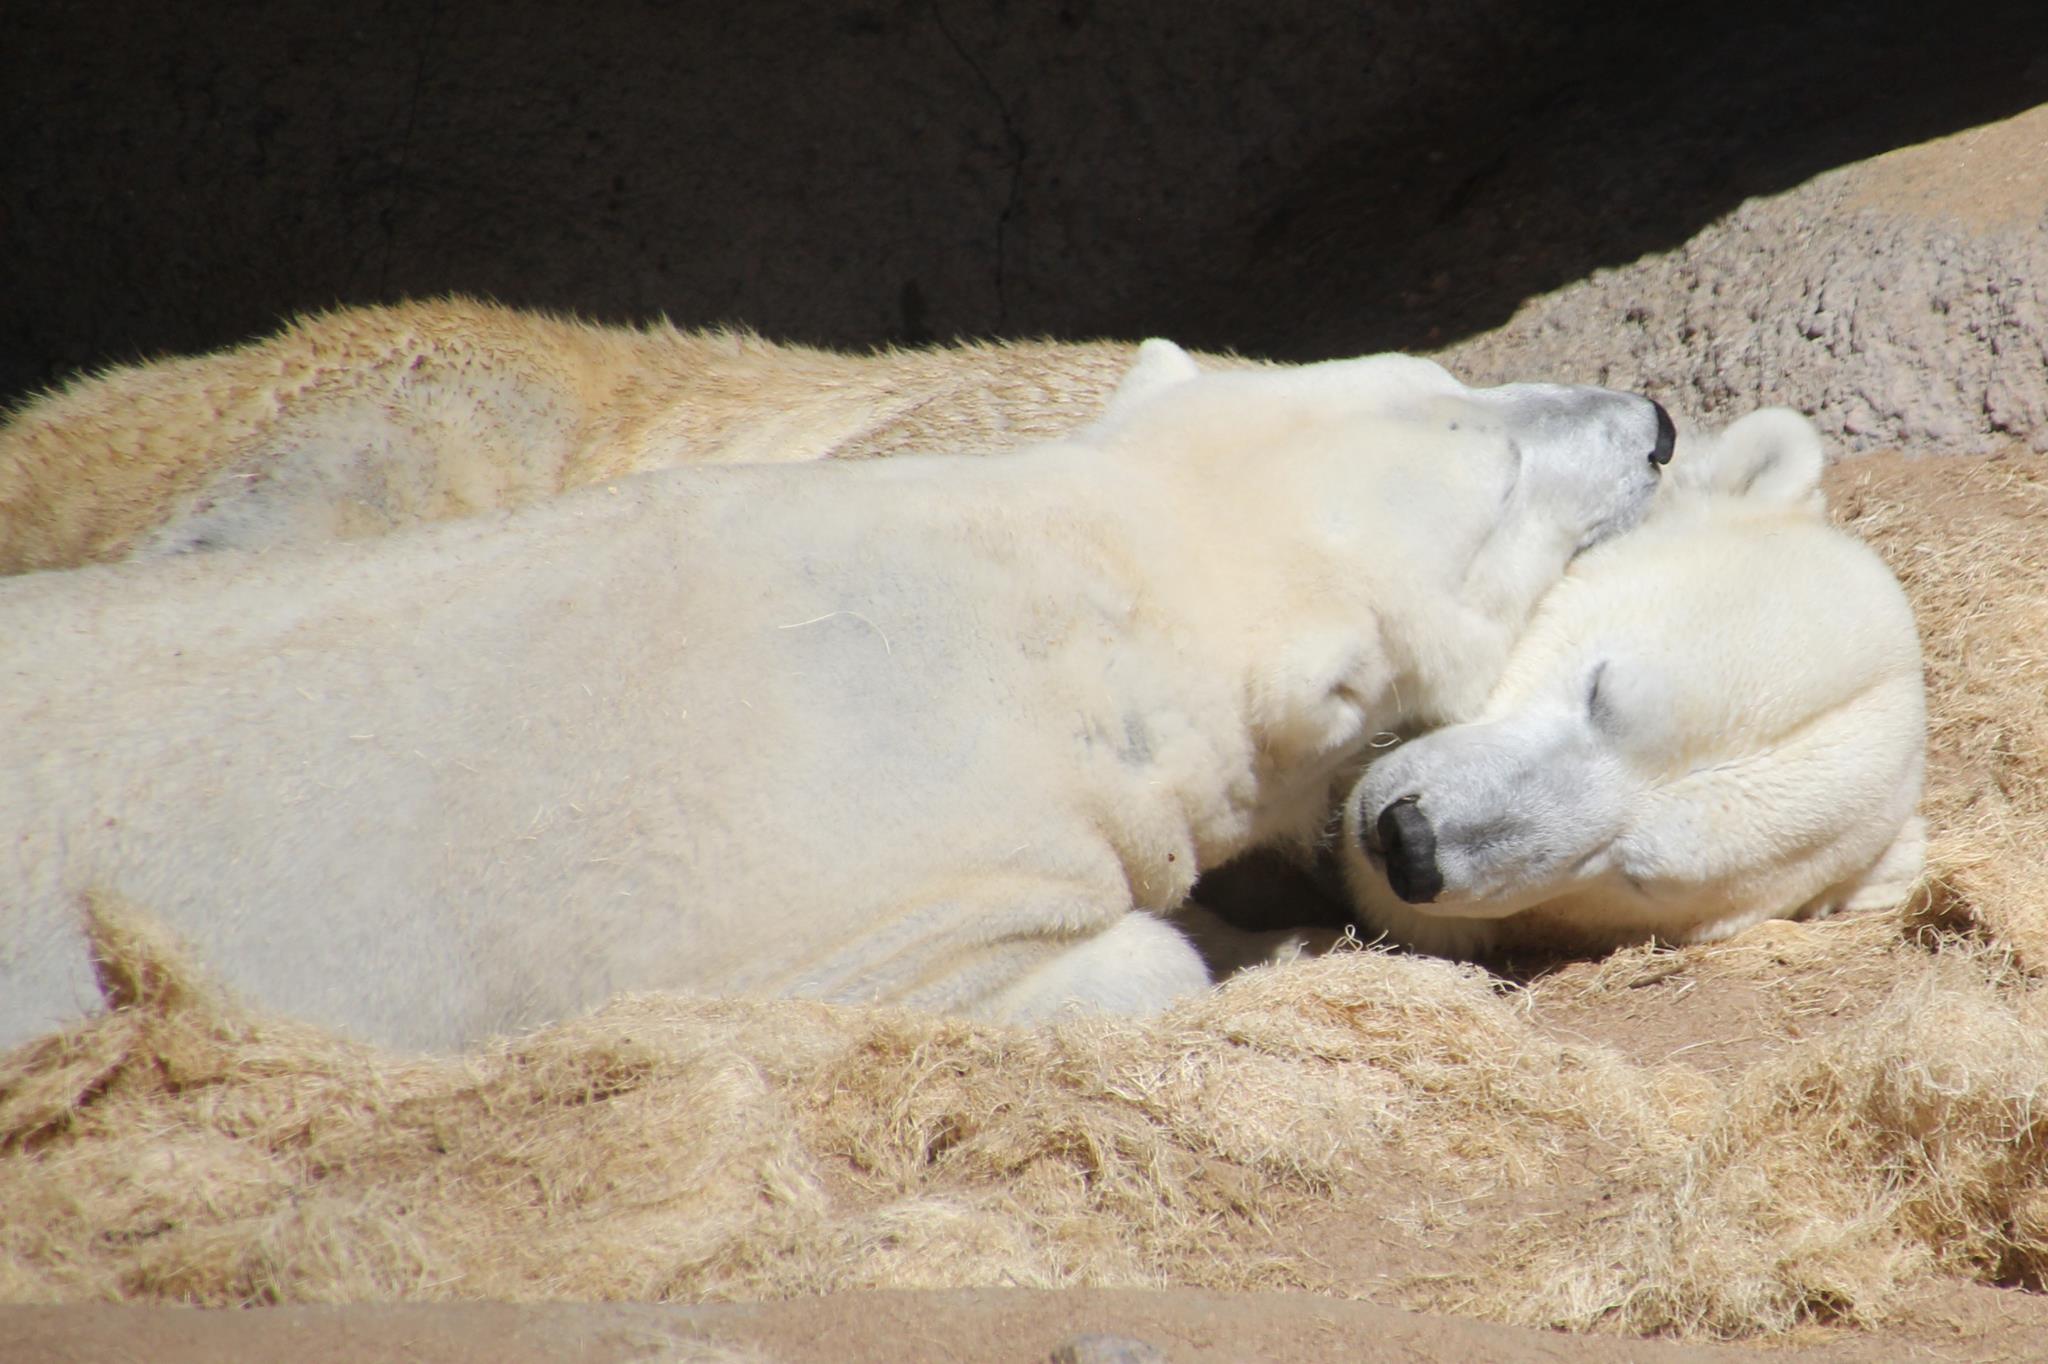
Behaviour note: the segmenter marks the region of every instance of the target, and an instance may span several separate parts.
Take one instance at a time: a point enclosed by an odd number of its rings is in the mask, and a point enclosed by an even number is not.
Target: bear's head
[[[1124,448],[1155,451],[1180,467],[1210,472],[1232,465],[1241,509],[1265,500],[1261,493],[1303,494],[1329,509],[1324,528],[1357,540],[1357,529],[1382,525],[1375,514],[1436,526],[1439,543],[1470,531],[1488,543],[1534,536],[1578,552],[1634,524],[1646,513],[1674,447],[1675,431],[1665,409],[1645,397],[1594,387],[1536,383],[1469,388],[1431,360],[1393,353],[1305,365],[1204,371],[1178,345],[1157,338],[1145,342],[1098,423],[1081,437]],[[1378,536],[1365,546],[1377,555],[1388,541]]]
[[[1823,461],[1817,433],[1799,415],[1775,409],[1748,416],[1714,439],[1686,443],[1658,508],[1643,527],[1582,556],[1540,605],[1478,718],[1412,739],[1374,762],[1347,799],[1338,853],[1354,903],[1367,923],[1415,946],[1462,956],[1506,946],[1580,948],[1653,938],[1681,941],[1718,937],[1764,917],[1811,915],[1902,895],[1918,872],[1925,717],[1917,633],[1908,603],[1889,571],[1863,544],[1826,526],[1818,484]]]
[[[1597,388],[1543,384],[1470,388],[1427,359],[1392,354],[1298,366],[1204,371],[1178,346],[1148,340],[1101,421],[1078,438],[1163,472],[1162,520],[1197,545],[1204,609],[1213,617],[1253,621],[1249,653],[1266,661],[1254,688],[1266,701],[1263,739],[1283,760],[1363,741],[1355,721],[1380,729],[1437,723],[1474,712],[1534,605],[1575,556],[1638,522],[1654,500],[1675,434],[1663,409],[1644,397]],[[1350,705],[1321,706],[1326,697],[1348,698]]]

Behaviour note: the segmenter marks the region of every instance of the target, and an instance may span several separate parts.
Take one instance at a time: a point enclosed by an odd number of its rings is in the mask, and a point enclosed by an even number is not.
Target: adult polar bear
[[[202,548],[252,548],[376,534],[410,524],[514,507],[621,474],[698,462],[764,462],[999,449],[1063,435],[1096,418],[1136,350],[1120,343],[1010,343],[849,355],[767,342],[748,335],[592,325],[458,298],[346,309],[296,321],[275,335],[223,351],[116,368],[34,398],[0,424],[0,574]],[[1207,368],[1248,367],[1249,361],[1204,356]]]
[[[1895,579],[1868,547],[1826,525],[1819,481],[1824,460],[1817,432],[1798,413],[1765,409],[1705,441],[1690,441],[1645,526],[1581,557],[1541,605],[1480,714],[1407,743],[1374,763],[1346,803],[1339,854],[1353,901],[1365,923],[1409,945],[1446,955],[1598,949],[1649,938],[1682,943],[1722,937],[1767,917],[1806,918],[1900,902],[1920,875],[1925,847],[1919,801],[1926,731],[1920,652],[1912,611]]]
[[[1436,725],[1477,705],[1533,605],[1574,554],[1637,520],[1670,453],[1669,420],[1648,400],[1602,390],[1533,386],[1469,391],[1432,363],[1397,356],[1222,375],[1149,342],[1102,422],[1072,439],[1005,456],[697,468],[645,475],[529,508],[356,543],[28,575],[0,586],[0,821],[11,835],[0,903],[0,1043],[74,1015],[92,996],[80,896],[106,887],[158,913],[228,984],[265,1003],[383,1043],[440,1048],[577,1010],[622,989],[708,987],[1035,1017],[1068,1001],[1149,1009],[1208,980],[1194,949],[1150,913],[1179,905],[1199,872],[1255,844],[1309,837],[1325,818],[1331,781],[1379,729]]]

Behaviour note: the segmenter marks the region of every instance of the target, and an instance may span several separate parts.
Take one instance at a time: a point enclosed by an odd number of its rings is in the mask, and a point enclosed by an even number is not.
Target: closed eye
[[[1593,669],[1588,682],[1585,704],[1589,717],[1596,723],[1602,723],[1607,717],[1607,708],[1601,704],[1601,686],[1608,664],[1606,660],[1602,660]]]

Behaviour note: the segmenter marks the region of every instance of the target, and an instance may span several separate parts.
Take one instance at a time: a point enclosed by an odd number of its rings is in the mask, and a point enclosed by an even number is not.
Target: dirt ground
[[[1957,1293],[1927,1325],[1886,1335],[1751,1347],[1573,1336],[1297,1294],[1219,1294],[1194,1291],[976,1289],[939,1292],[875,1292],[773,1303],[686,1307],[645,1304],[302,1306],[239,1312],[146,1307],[0,1308],[5,1358],[40,1364],[227,1364],[231,1361],[289,1360],[296,1364],[814,1364],[880,1364],[945,1360],[1040,1364],[1076,1336],[1105,1335],[1150,1343],[1174,1364],[1410,1364],[1414,1361],[1488,1360],[1506,1364],[1731,1364],[1737,1360],[1782,1359],[1823,1364],[1873,1364],[1877,1361],[2037,1360],[2048,1337],[2048,1309],[1987,1290]],[[1111,1356],[1081,1356],[1074,1364],[1121,1364]]]

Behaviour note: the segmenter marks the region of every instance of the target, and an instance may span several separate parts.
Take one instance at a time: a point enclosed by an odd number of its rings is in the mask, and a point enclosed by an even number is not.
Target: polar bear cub
[[[1424,735],[1373,763],[1345,805],[1339,855],[1355,906],[1367,926],[1423,950],[1462,957],[1503,950],[1590,950],[1654,938],[1675,943],[1721,938],[1767,917],[1812,918],[1841,909],[1897,903],[1918,877],[1925,843],[1919,816],[1925,732],[1921,661],[1913,615],[1901,589],[1875,553],[1823,521],[1820,438],[1803,416],[1779,408],[1746,416],[1712,441],[1685,443],[1659,507],[1644,527],[1581,557],[1540,607],[1483,710],[1474,720]]]

